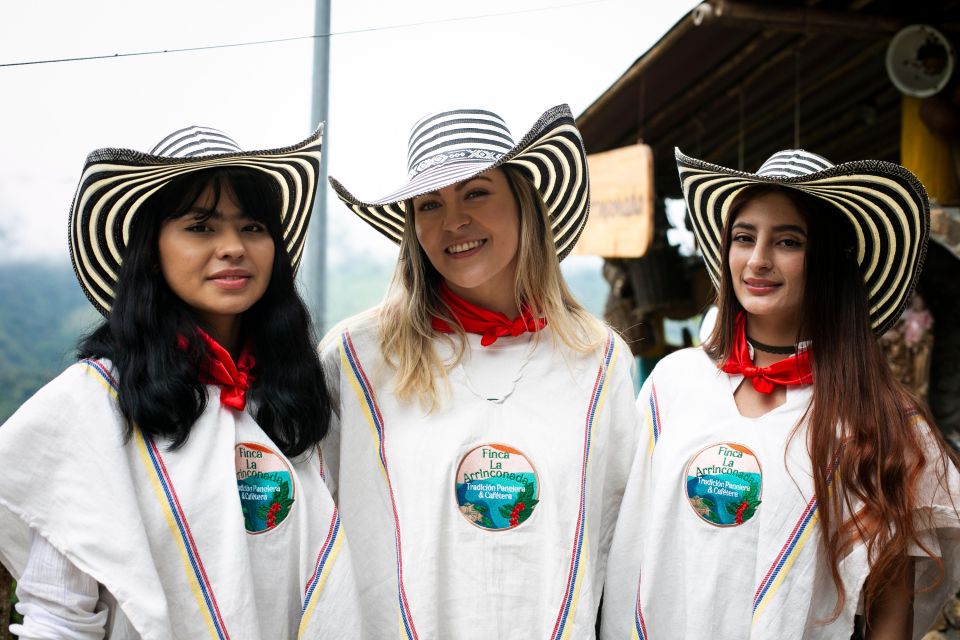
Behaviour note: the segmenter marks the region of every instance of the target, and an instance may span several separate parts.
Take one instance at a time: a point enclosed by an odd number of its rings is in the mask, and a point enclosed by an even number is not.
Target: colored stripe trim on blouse
[[[364,371],[348,331],[344,331],[341,337],[341,361],[345,369],[351,373],[349,380],[376,438],[381,469],[386,482],[394,518],[398,589],[398,602],[400,610],[401,627],[408,640],[419,640],[413,621],[403,581],[403,571],[401,533],[398,513],[388,467],[385,449],[385,425],[371,385]]]
[[[818,501],[817,496],[813,496],[807,504],[791,531],[790,535],[758,586],[753,603],[753,613],[752,624],[756,623],[762,612],[782,584],[813,531],[818,520]],[[834,473],[843,449],[842,444],[838,449],[828,470],[826,486],[830,487]]]
[[[342,545],[343,538],[340,534],[340,518],[338,510],[334,508],[327,536],[318,555],[314,571],[306,586],[301,621],[297,638],[302,638],[312,616],[318,599],[313,596],[322,592]]]
[[[558,640],[569,637],[570,629],[566,624],[575,612],[581,584],[580,576],[583,569],[580,565],[583,546],[587,537],[585,510],[586,502],[585,497],[592,431],[595,419],[605,398],[607,387],[607,373],[616,357],[616,345],[612,333],[608,332],[604,356],[597,374],[585,419],[584,438],[580,485],[579,510],[574,538],[571,563],[564,595],[550,640]]]
[[[754,624],[769,601],[768,595],[772,597],[788,573],[800,552],[805,545],[810,533],[816,528],[810,525],[818,520],[817,507],[818,502],[815,495],[809,502],[791,531],[790,535],[771,566],[768,570],[756,591],[753,603],[753,620]]]
[[[635,612],[635,625],[633,639],[636,640],[648,640],[647,632],[641,606],[641,593],[642,573],[640,578],[638,578],[637,594]]]
[[[648,447],[648,454],[652,454],[660,436],[662,425],[660,416],[659,407],[655,385],[651,384],[651,391],[645,412],[645,421],[650,435]]]
[[[159,502],[168,508],[163,511],[172,535],[180,541],[179,548],[190,585],[211,636],[224,640],[228,640],[229,636],[187,520],[179,502],[175,489],[167,471],[160,451],[152,441],[145,439],[139,429],[134,429],[133,435],[140,457]],[[80,361],[96,374],[97,379],[116,397],[118,384],[106,367],[98,360],[85,359]]]

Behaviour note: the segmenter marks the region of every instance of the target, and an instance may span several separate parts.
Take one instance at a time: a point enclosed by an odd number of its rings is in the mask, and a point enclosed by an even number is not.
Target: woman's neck
[[[520,313],[513,290],[496,287],[486,287],[462,288],[445,281],[448,288],[456,295],[470,303],[489,311],[502,313],[508,318],[512,319],[518,317]]]
[[[200,323],[201,328],[227,351],[235,361],[238,357],[241,349],[241,339],[242,329],[240,319],[236,316],[228,317],[208,317],[203,319]]]
[[[746,319],[745,330],[747,337],[757,343],[774,347],[785,347],[794,345],[798,342],[799,326],[798,322],[787,322],[779,318],[753,316],[748,313]],[[784,355],[773,355],[776,360],[783,359]],[[766,353],[759,349],[754,349],[759,353]]]

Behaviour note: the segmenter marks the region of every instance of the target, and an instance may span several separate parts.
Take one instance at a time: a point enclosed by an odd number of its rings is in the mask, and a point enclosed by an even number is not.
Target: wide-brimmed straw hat
[[[496,113],[477,109],[459,109],[428,115],[413,125],[408,144],[408,182],[385,197],[365,201],[355,197],[340,183],[331,177],[330,182],[340,199],[362,219],[395,243],[401,243],[405,223],[404,201],[457,183],[506,164],[521,167],[544,200],[550,216],[549,222],[559,258],[563,259],[573,247],[582,232],[589,211],[589,189],[585,148],[568,105],[559,105],[545,112],[518,144],[514,143],[506,124]]]
[[[854,233],[856,255],[868,292],[871,326],[877,335],[884,333],[901,315],[918,280],[925,256],[929,233],[929,204],[925,188],[910,171],[897,164],[873,160],[856,161],[835,165],[818,155],[801,150],[785,150],[773,154],[755,174],[730,169],[689,157],[676,148],[675,153],[683,192],[698,242],[711,278],[719,289],[722,234],[730,203],[741,190],[752,185],[773,184],[796,189],[826,202],[849,223]]]
[[[148,153],[123,148],[104,148],[93,151],[87,158],[72,206],[69,227],[69,243],[71,259],[81,287],[94,306],[105,316],[110,312],[131,226],[143,202],[178,176],[202,170],[232,167],[259,170],[276,181],[282,201],[280,215],[284,247],[296,269],[302,253],[319,173],[323,125],[306,139],[292,146],[269,150],[243,151],[235,141],[221,131],[206,127],[193,126],[178,130],[165,137]]]

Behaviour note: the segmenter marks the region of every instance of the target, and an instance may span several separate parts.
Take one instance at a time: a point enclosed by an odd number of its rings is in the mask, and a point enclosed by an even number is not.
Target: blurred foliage
[[[44,384],[58,374],[72,359],[76,342],[80,335],[94,326],[99,316],[88,303],[79,288],[69,264],[38,264],[12,263],[0,265],[0,390],[0,422],[4,421],[31,395]]]

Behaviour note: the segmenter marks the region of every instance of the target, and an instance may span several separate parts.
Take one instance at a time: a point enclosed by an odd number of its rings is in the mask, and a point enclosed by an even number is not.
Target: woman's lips
[[[217,272],[211,275],[208,279],[217,287],[228,290],[235,290],[244,288],[253,276],[245,270],[230,269]]]
[[[463,258],[468,257],[476,253],[479,249],[485,245],[486,240],[470,240],[453,244],[445,249],[445,253],[451,257],[456,258]]]
[[[778,289],[781,284],[774,282],[765,280],[753,279],[746,279],[744,282],[745,287],[750,294],[759,295],[768,294]]]

